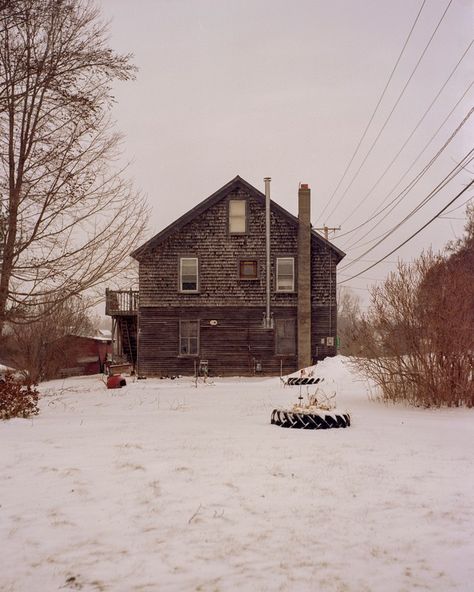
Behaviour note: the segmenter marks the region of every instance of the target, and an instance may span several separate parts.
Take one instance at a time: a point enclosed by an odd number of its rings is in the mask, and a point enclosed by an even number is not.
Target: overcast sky
[[[272,176],[272,199],[296,215],[298,182],[310,183],[312,191],[312,225],[342,226],[341,237],[331,239],[348,254],[340,266],[339,280],[347,279],[390,251],[423,225],[463,189],[472,176],[465,169],[402,226],[359,262],[351,262],[374,244],[369,242],[394,227],[444,179],[472,148],[474,115],[466,122],[406,197],[375,227],[381,215],[357,231],[342,236],[370,218],[414,180],[447,141],[466,116],[473,104],[473,47],[469,49],[455,71],[456,65],[470,45],[474,28],[472,0],[426,0],[398,66],[366,136],[345,177],[340,181],[388,80],[423,3],[416,0],[97,0],[110,24],[110,46],[118,52],[132,53],[139,72],[136,81],[116,85],[114,116],[124,136],[124,159],[133,161],[128,173],[152,204],[149,233],[153,235],[238,174],[263,191],[263,177]],[[367,286],[386,275],[398,257],[408,260],[431,244],[436,250],[463,232],[464,207],[451,211],[474,194],[469,190],[449,208],[446,217],[437,220],[386,261],[349,283],[364,299]],[[378,140],[373,143],[397,101],[399,101]],[[453,111],[433,140],[424,148],[454,107]],[[412,133],[411,139],[394,162],[390,164]],[[422,55],[439,22],[431,43]],[[406,84],[420,58],[411,80]],[[358,170],[370,149],[364,165]]]

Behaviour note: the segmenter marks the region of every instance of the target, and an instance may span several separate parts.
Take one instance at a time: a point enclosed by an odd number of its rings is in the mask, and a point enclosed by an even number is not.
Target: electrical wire
[[[373,219],[392,206],[390,210],[379,220],[372,227],[365,235],[369,234],[387,218],[387,217],[401,202],[418,183],[446,148],[460,130],[465,124],[474,111],[472,107],[470,110],[448,139],[436,154],[409,184],[384,208],[376,215],[371,218]],[[461,163],[458,163],[453,171],[460,167],[464,166],[462,163],[468,158],[470,153],[462,159]],[[360,239],[352,243],[348,248],[352,248],[360,242]]]
[[[348,171],[357,154],[362,143],[365,138],[375,116],[390,84],[403,55],[414,30],[427,0],[423,0],[420,8],[410,30],[387,81],[374,109],[367,124],[349,161],[346,166],[344,171],[340,179],[332,193],[327,203],[320,214],[323,215],[340,186],[345,178]]]
[[[413,168],[431,143],[438,134],[446,122],[467,94],[474,84],[472,81],[460,98],[425,145],[408,168],[388,193],[379,205],[378,208],[382,206],[394,191]],[[406,191],[413,181],[413,179],[402,191],[395,196],[393,200],[389,202],[385,208],[377,209],[372,216],[357,226],[337,236],[337,239],[339,239],[353,233],[363,227],[378,216],[394,203],[401,194]]]
[[[347,221],[361,205],[365,202],[388,172],[421,125],[451,79],[471,48],[474,43],[474,40],[469,44],[445,81],[426,110],[401,147],[374,184],[358,204],[346,218],[342,220],[341,225],[344,225]],[[472,87],[473,83],[471,83],[468,90]]]
[[[473,185],[474,180],[471,180],[469,184],[462,190],[447,204],[434,216],[420,228],[414,233],[399,245],[388,253],[383,257],[373,264],[360,272],[339,283],[345,283],[354,279],[362,275],[383,261],[397,251],[411,240],[421,232],[428,226],[437,218],[451,205]]]
[[[337,208],[346,195],[365,164],[368,158],[374,149],[393,114],[397,107],[407,88],[414,76],[418,68],[433,40],[440,26],[443,21],[450,6],[453,0],[449,0],[449,1],[443,13],[413,69],[409,77],[397,98],[391,110],[365,156],[343,193],[327,217],[331,216]]]
[[[473,155],[474,149],[471,149],[463,158],[438,184],[427,196],[398,223],[388,231],[385,233],[360,245],[362,247],[375,241],[377,241],[375,244],[361,254],[360,259],[370,252],[391,235],[432,199],[458,175],[463,170],[466,160],[468,164],[474,159]],[[343,270],[351,266],[359,260],[358,257],[351,262],[340,269]]]
[[[461,204],[452,209],[445,213],[448,214],[449,214],[465,206],[471,201],[472,201],[473,197],[470,197],[470,198]]]

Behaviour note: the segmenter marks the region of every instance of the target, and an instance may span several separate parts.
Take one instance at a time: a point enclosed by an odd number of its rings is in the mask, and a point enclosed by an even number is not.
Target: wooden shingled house
[[[232,180],[130,254],[139,262],[139,294],[107,291],[107,311],[113,318],[121,346],[142,376],[190,374],[204,364],[212,375],[243,375],[288,373],[336,353],[337,318],[336,311],[336,267],[345,254],[310,227],[310,188],[301,184],[298,194],[298,219],[269,198],[270,179],[265,179],[265,195],[238,175]]]

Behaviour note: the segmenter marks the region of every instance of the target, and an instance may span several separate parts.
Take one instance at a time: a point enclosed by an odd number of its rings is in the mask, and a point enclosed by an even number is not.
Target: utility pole
[[[321,232],[324,234],[324,238],[328,241],[329,231],[334,232],[341,230],[341,226],[337,227],[329,227],[325,225],[321,228],[316,228],[316,231]]]

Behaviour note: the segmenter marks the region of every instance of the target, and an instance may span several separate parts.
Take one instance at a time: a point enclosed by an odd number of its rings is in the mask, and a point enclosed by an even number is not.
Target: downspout
[[[273,320],[271,316],[271,311],[270,307],[271,299],[271,249],[270,242],[271,238],[270,227],[271,223],[270,208],[270,187],[271,177],[264,177],[265,189],[265,216],[266,224],[265,222],[266,236],[266,310],[264,320],[264,328],[269,329],[273,328]]]

